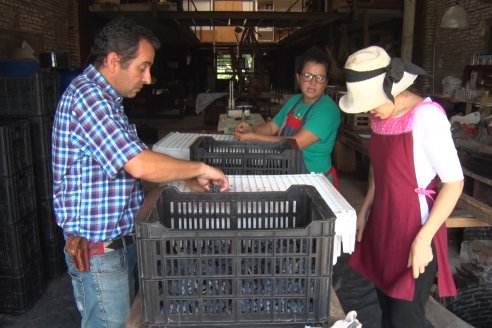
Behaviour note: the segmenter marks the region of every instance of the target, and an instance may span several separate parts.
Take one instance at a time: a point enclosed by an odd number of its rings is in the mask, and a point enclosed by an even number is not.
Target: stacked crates
[[[313,186],[296,185],[285,191],[272,192],[182,193],[172,187],[163,187],[148,194],[136,219],[136,235],[139,258],[139,283],[142,302],[142,323],[146,327],[273,327],[316,325],[330,323],[330,292],[332,272],[335,215]],[[202,162],[220,168],[226,175],[283,175],[305,173],[302,153],[294,141],[288,139],[275,143],[222,140],[200,135],[189,147],[190,160]]]
[[[51,140],[52,122],[59,96],[59,76],[54,72],[44,72],[36,74],[23,76],[0,76],[0,118],[4,118],[29,121],[32,151],[32,165],[35,181],[35,188],[31,191],[36,194],[37,212],[33,218],[37,218],[40,231],[39,230],[42,251],[44,272],[47,277],[54,277],[66,272],[63,250],[64,240],[61,229],[56,225],[52,202]]]
[[[0,164],[0,191],[2,195],[0,202],[0,313],[22,313],[30,309],[43,293],[44,285],[42,259],[38,226],[34,174],[32,162],[30,130],[28,121],[20,120],[1,120],[0,125],[0,151],[3,155]]]
[[[0,113],[2,116],[21,117],[34,117],[43,116],[52,117],[54,113],[58,99],[59,91],[59,84],[57,75],[54,73],[44,72],[44,73],[22,76],[1,76],[0,79],[0,106]]]
[[[332,272],[335,215],[313,186],[295,185],[286,191],[272,192],[182,193],[173,187],[163,187],[152,191],[146,198],[136,220],[136,236],[139,253],[139,278],[142,303],[142,323],[146,327],[284,327],[327,324],[330,320],[330,291]]]
[[[275,175],[305,173],[301,172],[303,162],[302,153],[297,147],[294,141],[287,139],[276,143],[262,142],[227,141],[217,140],[211,137],[198,137],[190,147],[190,159],[196,161],[200,161],[212,166],[219,167],[226,175]]]

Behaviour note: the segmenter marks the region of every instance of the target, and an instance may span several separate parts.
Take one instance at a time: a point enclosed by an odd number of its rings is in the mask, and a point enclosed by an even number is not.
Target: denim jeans
[[[109,328],[124,327],[126,321],[130,312],[131,306],[133,302],[138,282],[137,277],[137,262],[136,245],[134,243],[121,249],[104,254],[90,257],[90,272],[80,272],[75,269],[72,258],[65,253],[65,257],[72,282],[76,304],[82,318],[81,328]]]

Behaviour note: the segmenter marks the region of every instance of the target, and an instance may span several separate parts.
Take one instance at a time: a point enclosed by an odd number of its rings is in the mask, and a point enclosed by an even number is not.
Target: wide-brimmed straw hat
[[[345,75],[346,79],[347,93],[340,98],[339,105],[342,110],[347,113],[359,113],[369,111],[383,104],[389,100],[394,102],[394,97],[399,94],[413,84],[418,75],[425,75],[426,73],[422,68],[410,63],[405,63],[399,58],[391,58],[382,47],[372,46],[353,53],[347,60],[344,67]]]

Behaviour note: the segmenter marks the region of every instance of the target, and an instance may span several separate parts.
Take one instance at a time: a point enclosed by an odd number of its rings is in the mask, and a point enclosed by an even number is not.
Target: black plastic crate
[[[52,119],[48,116],[34,116],[25,118],[29,121],[31,138],[33,162],[36,162],[51,159],[52,139],[51,141],[52,127]]]
[[[54,211],[52,202],[52,198],[42,199],[38,198],[37,202],[38,214],[38,220],[40,228],[40,232],[41,240],[42,244],[50,244],[55,241],[64,240],[62,230],[56,223]],[[46,243],[43,242],[46,241]]]
[[[47,72],[33,75],[15,76],[0,76],[0,115],[7,116],[38,116],[42,115],[49,116],[53,116],[59,96],[59,79],[57,74],[53,72]]]
[[[32,262],[28,268],[23,272],[17,275],[0,275],[0,313],[13,314],[21,314],[30,310],[39,299],[45,290],[45,281],[41,262],[39,259]]]
[[[222,141],[216,140],[211,137],[198,137],[190,147],[190,159],[196,161],[200,161],[223,170],[225,174],[232,175],[269,175],[292,174],[302,173],[302,153],[294,142],[290,140],[284,140],[278,143],[260,142]]]
[[[43,96],[43,104],[45,107],[45,111],[46,115],[54,117],[59,100],[60,96],[60,74],[57,72],[43,72],[41,78],[42,78]]]
[[[46,246],[42,247],[43,259],[43,267],[44,273],[46,278],[53,278],[58,277],[67,272],[67,266],[65,260],[63,249],[66,243],[58,242],[54,242],[53,244]]]
[[[38,199],[45,199],[53,197],[53,178],[52,167],[51,156],[45,158],[37,159],[33,164],[33,168],[35,176],[36,194]]]
[[[22,120],[2,120],[0,123],[0,152],[3,156],[0,156],[0,176],[10,176],[23,169],[32,165],[31,143],[29,125],[28,121]]]
[[[492,180],[492,169],[491,171],[492,163],[492,155],[478,153],[474,153],[468,155],[467,161],[464,166],[472,172]]]
[[[0,177],[0,226],[6,224],[12,224],[17,222],[26,217],[28,213],[30,213],[36,210],[36,198],[34,177],[32,167],[29,167],[9,177]]]
[[[38,226],[35,217],[35,212],[31,212],[16,224],[4,224],[0,225],[0,275],[18,274],[26,270],[33,263],[41,259],[41,251]]]
[[[136,235],[139,258],[139,279],[142,302],[142,320],[145,327],[209,327],[213,326],[282,327],[286,324],[302,327],[306,324],[329,323],[329,315],[335,216],[313,186],[296,185],[283,192],[192,193],[182,193],[171,187],[156,189],[145,198],[143,206],[136,219]]]
[[[37,205],[38,207],[38,219],[40,234],[40,241],[42,250],[44,269],[46,277],[56,277],[66,272],[66,266],[63,249],[65,245],[65,242],[62,229],[58,226],[56,222],[51,198],[45,199],[38,199]]]

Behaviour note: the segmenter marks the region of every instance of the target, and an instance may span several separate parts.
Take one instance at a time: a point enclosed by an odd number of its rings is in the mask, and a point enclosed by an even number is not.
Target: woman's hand
[[[235,127],[235,133],[242,133],[253,132],[254,130],[253,126],[249,123],[245,122],[239,122]]]
[[[235,127],[235,131],[234,135],[236,140],[243,141],[251,140],[251,139],[254,135],[253,130],[254,132],[254,130],[253,126],[249,123],[245,122],[239,122]]]
[[[408,261],[407,267],[412,267],[412,270],[414,279],[418,278],[420,274],[424,273],[426,267],[433,259],[432,247],[431,246],[430,241],[427,241],[419,235],[417,235],[412,243]]]
[[[356,234],[357,232],[357,241],[360,242],[362,241],[363,232],[366,224],[367,222],[368,213],[365,211],[360,210],[357,216]]]
[[[255,139],[255,133],[251,132],[242,133],[240,132],[236,132],[234,135],[235,139],[241,141],[254,141]]]

